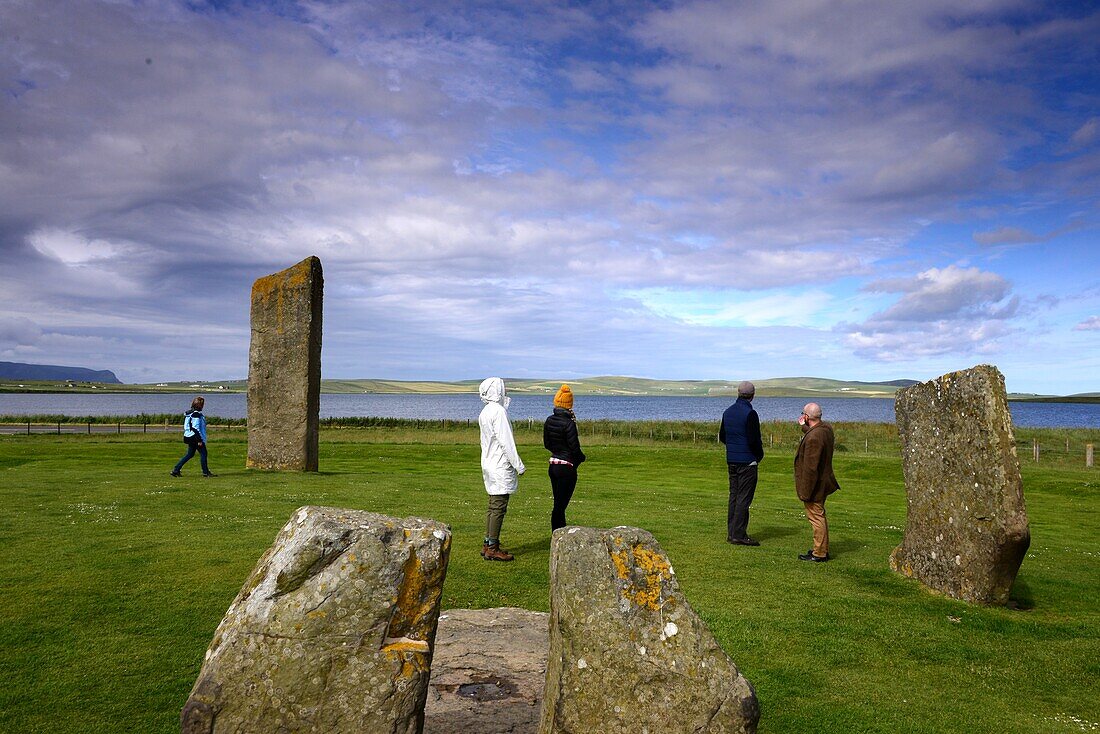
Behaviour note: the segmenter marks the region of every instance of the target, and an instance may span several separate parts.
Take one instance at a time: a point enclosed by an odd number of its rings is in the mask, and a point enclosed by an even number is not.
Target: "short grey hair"
[[[753,383],[749,381],[743,381],[739,383],[737,390],[739,397],[752,398],[755,393],[755,387]]]

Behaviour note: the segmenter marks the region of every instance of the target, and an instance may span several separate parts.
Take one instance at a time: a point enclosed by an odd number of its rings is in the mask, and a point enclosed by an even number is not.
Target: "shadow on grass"
[[[773,525],[769,526],[756,527],[749,533],[752,537],[762,542],[766,540],[772,540],[784,537],[796,535],[801,529],[788,526]]]
[[[510,548],[509,551],[515,555],[526,554],[533,554],[539,552],[549,553],[551,540],[549,536],[541,539]]]
[[[1017,578],[1011,590],[1007,606],[1011,609],[1026,611],[1033,609],[1035,605],[1035,601],[1032,591],[1027,583]]]

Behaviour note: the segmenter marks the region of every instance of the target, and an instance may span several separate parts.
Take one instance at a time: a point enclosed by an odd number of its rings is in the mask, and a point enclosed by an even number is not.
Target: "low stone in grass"
[[[539,709],[545,684],[548,632],[548,613],[514,608],[452,609],[440,614],[432,663],[430,689],[425,709],[425,734],[535,734],[539,721]]]
[[[671,564],[653,536],[645,530],[623,526],[609,530],[569,527],[554,531],[551,550],[550,650],[539,733],[598,732],[609,734],[686,734],[755,733],[760,711],[754,690],[688,603],[679,588]]]
[[[935,591],[969,602],[996,605],[1005,605],[1030,541],[1029,526],[1003,376],[994,366],[982,365],[901,390],[895,404],[907,498],[907,519],[903,542],[889,556],[892,570],[917,579]]]
[[[420,518],[399,519],[362,511],[305,506],[296,511],[259,562],[217,628],[200,673],[180,718],[183,734],[214,734],[220,732],[381,732],[407,734],[421,731],[441,593],[452,539],[447,525]]]

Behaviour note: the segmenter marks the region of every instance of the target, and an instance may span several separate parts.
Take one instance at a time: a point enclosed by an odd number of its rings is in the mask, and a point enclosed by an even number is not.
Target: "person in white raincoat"
[[[479,416],[482,474],[489,499],[487,517],[487,530],[481,554],[486,560],[512,561],[515,556],[500,549],[499,537],[510,495],[518,489],[518,476],[525,473],[525,467],[517,451],[507,411],[510,400],[506,395],[503,379],[490,376],[479,385],[479,393],[484,406]]]

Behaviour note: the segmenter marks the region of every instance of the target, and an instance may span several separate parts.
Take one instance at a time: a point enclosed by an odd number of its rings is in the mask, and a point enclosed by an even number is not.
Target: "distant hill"
[[[657,380],[620,376],[601,376],[573,379],[521,379],[504,376],[508,391],[517,394],[554,394],[563,382],[568,382],[577,394],[640,396],[648,395],[679,396],[736,396],[738,382],[718,380]],[[880,383],[835,380],[820,378],[796,377],[755,380],[758,395],[792,397],[892,397],[899,388],[915,384],[916,380],[897,380]],[[324,379],[321,384],[322,393],[442,394],[476,392],[480,380],[447,382],[437,381],[410,381],[375,379]],[[244,382],[233,381],[224,383],[227,390],[246,389]]]
[[[62,380],[80,382],[92,382],[112,384],[122,384],[111,370],[94,370],[78,367],[7,362],[0,362],[0,379],[17,380]]]

